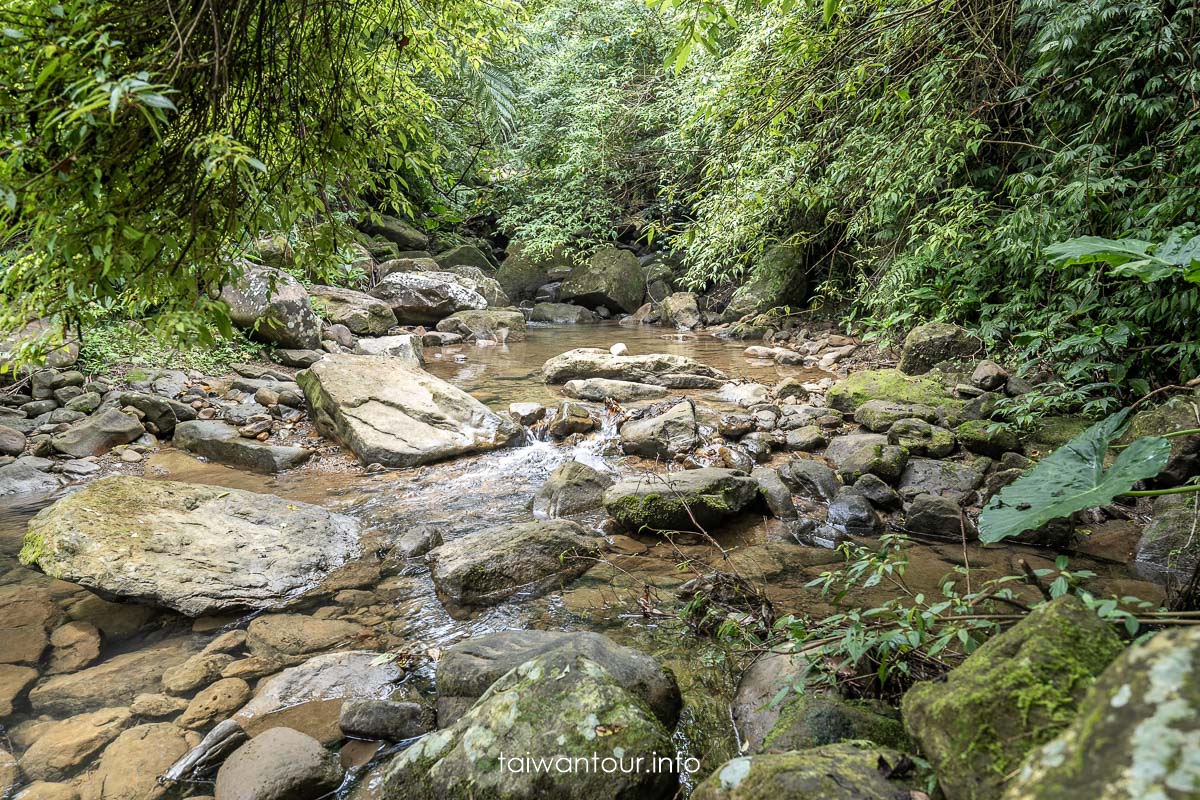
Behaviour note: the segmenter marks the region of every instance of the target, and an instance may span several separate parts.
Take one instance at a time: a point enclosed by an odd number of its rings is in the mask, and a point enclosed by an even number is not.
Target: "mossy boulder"
[[[1124,439],[1125,444],[1146,435],[1162,435],[1179,431],[1200,429],[1200,393],[1189,396],[1176,396],[1160,406],[1139,413],[1131,419],[1129,431]],[[1169,488],[1186,482],[1190,477],[1200,474],[1200,434],[1176,437],[1171,438],[1171,454],[1167,464],[1152,481],[1153,488]]]
[[[451,267],[472,267],[487,273],[495,272],[496,267],[488,256],[480,249],[473,245],[460,245],[438,254],[435,259],[439,266],[444,268]]]
[[[780,244],[767,249],[753,268],[748,279],[735,293],[726,311],[726,317],[733,320],[785,304],[798,304],[806,298],[807,288],[803,246],[793,244]]]
[[[915,418],[930,422],[937,421],[937,412],[933,407],[919,404],[901,403],[885,400],[876,399],[868,401],[857,408],[854,413],[854,419],[869,430],[878,433],[887,432],[895,422],[904,419]]]
[[[893,485],[900,479],[909,458],[909,453],[905,448],[893,445],[869,444],[858,449],[842,462],[839,469],[839,474],[844,484],[852,484],[865,474],[872,474]]]
[[[905,337],[898,369],[908,375],[920,375],[928,372],[935,366],[943,362],[970,359],[983,348],[982,340],[960,326],[935,322],[916,327]]]
[[[616,677],[585,655],[558,650],[533,658],[502,676],[454,725],[427,735],[389,762],[378,775],[367,779],[374,797],[402,800],[604,800],[619,798],[654,800],[671,797],[678,785],[676,773],[657,759],[675,760],[670,734],[643,699],[627,690]]]
[[[367,219],[360,223],[361,230],[374,237],[380,237],[395,244],[399,250],[425,250],[429,243],[429,236],[409,222],[389,215],[381,215],[375,219]]]
[[[778,720],[768,733],[760,749],[765,752],[800,750],[854,740],[864,740],[877,744],[902,750],[913,750],[913,745],[905,733],[898,715],[894,710],[879,702],[867,700],[857,701],[843,699],[832,693],[808,691],[785,701]]]
[[[908,800],[918,783],[910,778],[887,778],[882,761],[891,766],[899,763],[901,753],[868,742],[852,741],[799,751],[737,757],[727,762],[697,787],[691,796],[692,800],[832,800]]]
[[[665,475],[650,474],[627,477],[605,491],[604,504],[610,516],[626,529],[636,531],[641,529],[694,531],[698,526],[707,527],[739,513],[758,499],[758,484],[752,477],[740,471],[716,468],[706,468]]]
[[[550,272],[568,269],[573,265],[564,251],[558,249],[548,254],[532,253],[524,243],[515,242],[510,244],[505,258],[496,274],[496,278],[513,302],[534,298],[538,288],[551,281]]]
[[[1021,452],[1022,444],[1016,433],[1008,426],[991,422],[983,419],[965,421],[954,430],[961,445],[972,452],[998,459],[1005,452]]]
[[[620,436],[622,448],[625,453],[651,458],[671,459],[676,454],[690,451],[700,443],[694,406],[690,400],[684,400],[660,414],[631,421],[622,426]]]
[[[632,313],[641,306],[645,291],[644,277],[636,256],[630,251],[614,248],[602,248],[585,263],[574,268],[562,285],[560,299],[564,302],[571,302],[591,308],[604,307],[614,313]]]
[[[1102,674],[1080,706],[1074,721],[1062,734],[1031,754],[1004,795],[1004,800],[1074,800],[1081,797],[1108,800],[1178,800],[1200,797],[1200,769],[1196,768],[1200,748],[1200,628],[1164,630],[1143,646],[1130,648]]]
[[[887,433],[889,443],[902,447],[909,451],[911,455],[940,458],[950,455],[955,449],[957,441],[953,433],[945,428],[933,424],[921,419],[909,418],[898,420],[892,424]]]
[[[1110,626],[1074,596],[1064,596],[1037,609],[1011,629],[990,639],[940,682],[927,681],[916,684],[903,696],[902,709],[905,730],[917,741],[938,775],[939,784],[949,800],[992,800],[1001,796],[1006,780],[1032,749],[1049,741],[1070,724],[1084,695],[1098,676],[1121,651],[1123,645]]]
[[[894,369],[858,371],[830,389],[827,398],[830,406],[839,411],[851,414],[870,400],[881,400],[895,403],[914,404],[935,407],[940,406],[961,407],[962,401],[947,394],[941,381],[930,377],[910,377]]]

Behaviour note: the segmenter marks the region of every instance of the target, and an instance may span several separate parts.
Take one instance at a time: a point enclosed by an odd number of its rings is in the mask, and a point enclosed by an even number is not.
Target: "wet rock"
[[[320,323],[310,304],[308,293],[296,279],[282,270],[240,262],[243,273],[240,279],[222,289],[221,298],[229,307],[230,319],[236,326],[250,331],[256,338],[288,348],[314,349],[320,346]]]
[[[951,498],[961,503],[970,493],[983,483],[984,474],[972,465],[924,458],[910,458],[901,477],[898,489],[902,498],[911,499],[917,495],[926,493]]]
[[[702,327],[703,322],[696,295],[692,293],[678,292],[668,296],[663,300],[662,305],[664,320],[667,324],[681,330],[691,330]]]
[[[274,727],[285,726],[299,730],[325,743],[331,743],[343,737],[337,723],[343,703],[350,698],[387,698],[397,689],[403,673],[393,661],[379,661],[377,652],[347,651],[315,656],[260,683],[252,700],[233,716],[252,736]]]
[[[905,528],[912,532],[951,537],[961,537],[965,535],[968,539],[974,539],[977,534],[974,524],[962,514],[961,508],[957,502],[949,498],[928,494],[920,494],[913,499],[905,517]]]
[[[799,428],[788,430],[786,434],[786,445],[787,449],[795,451],[809,452],[821,449],[827,446],[828,441],[822,429],[814,425],[807,425]]]
[[[76,458],[101,455],[115,446],[132,442],[145,433],[145,428],[135,415],[123,413],[114,408],[109,408],[76,424],[66,431],[52,436],[51,445],[56,452]]]
[[[834,530],[822,535],[828,538],[840,540],[847,536],[869,536],[876,535],[882,526],[879,518],[867,498],[847,487],[842,489],[829,505],[825,526]]]
[[[882,702],[866,700],[853,701],[844,699],[831,692],[821,691],[811,687],[805,691],[785,699],[777,721],[767,734],[761,748],[762,752],[796,751],[848,741],[865,741],[903,751],[913,752],[913,745],[905,734],[898,714]]]
[[[87,622],[71,621],[54,630],[50,637],[52,649],[48,667],[46,673],[52,675],[73,672],[88,666],[99,657],[101,644],[101,633],[95,626]]]
[[[390,741],[402,741],[422,735],[430,729],[425,709],[417,703],[364,698],[347,700],[342,707],[339,719],[339,728],[348,736],[369,739],[380,739]]]
[[[20,772],[16,758],[4,748],[0,747],[0,797],[8,797],[13,793],[20,781]]]
[[[947,395],[941,381],[924,377],[911,377],[897,370],[886,369],[854,372],[844,380],[831,387],[827,395],[828,405],[838,411],[853,413],[860,406],[872,400],[881,400],[895,403],[914,404],[937,408],[941,406],[960,408],[963,402]]]
[[[779,469],[780,478],[796,493],[811,499],[832,500],[838,493],[840,486],[836,473],[823,464],[809,459],[793,458]]]
[[[549,415],[548,433],[557,438],[565,438],[574,434],[585,433],[589,432],[597,427],[596,421],[587,407],[577,403],[564,402]]]
[[[896,421],[913,418],[929,422],[937,420],[937,412],[933,407],[914,403],[901,403],[884,400],[869,400],[858,407],[854,413],[855,420],[872,432],[887,432]]]
[[[674,728],[681,709],[680,691],[672,674],[661,667],[655,659],[637,650],[618,644],[607,637],[592,632],[566,632],[531,630],[514,630],[476,636],[453,645],[444,652],[437,668],[439,726],[445,727],[458,720],[473,703],[487,691],[493,683],[512,669],[537,656],[554,652],[577,653],[602,666],[628,690],[641,698],[668,728]]]
[[[55,475],[42,471],[20,461],[0,466],[0,501],[10,502],[14,499],[22,499],[50,495],[62,487],[62,479]]]
[[[316,578],[338,566],[357,552],[358,526],[354,520],[311,505],[241,490],[113,475],[97,481],[52,505],[30,521],[21,556],[23,564],[36,565],[50,575],[121,597],[169,608],[192,617],[250,608],[264,608],[310,587]],[[280,533],[286,535],[288,547],[279,547]],[[119,571],[107,565],[120,562]]]
[[[962,446],[973,452],[998,459],[1003,453],[1020,451],[1022,447],[1020,440],[1010,427],[985,420],[968,420],[959,425],[955,430],[955,434]]]
[[[267,730],[233,752],[218,771],[215,789],[215,800],[316,800],[332,793],[342,783],[343,771],[335,754],[325,749],[320,742],[302,733],[288,728],[280,727]]]
[[[99,629],[106,641],[118,641],[126,639],[140,632],[158,612],[152,608],[134,603],[109,602],[90,592],[82,592],[80,597],[68,609],[68,616],[73,620],[90,623]]]
[[[44,627],[36,625],[27,625],[12,627],[0,627],[0,664],[37,664],[48,644],[48,637]]]
[[[1197,534],[1200,517],[1195,494],[1162,495],[1154,500],[1152,519],[1145,528],[1138,542],[1132,568],[1135,574],[1147,579],[1165,583],[1172,580],[1178,585],[1186,585],[1200,560],[1200,538]]]
[[[865,474],[853,483],[853,488],[856,493],[864,497],[876,508],[883,511],[896,511],[903,505],[899,494],[880,478],[872,474]]]
[[[366,629],[356,623],[344,620],[324,619],[298,614],[267,614],[253,620],[247,630],[247,647],[252,655],[271,659],[285,665],[292,665],[304,662],[312,653],[358,645],[367,633]]]
[[[905,448],[911,455],[935,458],[942,458],[951,454],[956,446],[956,437],[948,430],[918,418],[904,418],[893,423],[887,431],[888,443]]]
[[[970,380],[972,385],[985,391],[994,391],[1002,389],[1006,384],[1010,376],[1008,372],[1002,366],[991,360],[984,360],[979,362],[972,374]]]
[[[1123,649],[1109,622],[1103,621],[1072,594],[1040,607],[1010,629],[991,638],[941,681],[918,682],[903,696],[902,710],[905,727],[933,766],[945,794],[958,800],[987,800],[1001,797],[1006,776],[1015,770],[1030,750],[1051,740],[1072,721],[1081,700],[1095,679]]]
[[[489,308],[484,310],[472,311],[460,311],[438,322],[437,329],[443,332],[456,333],[468,339],[492,341],[502,343],[524,341],[528,335],[524,315],[516,309],[500,308]]]
[[[758,383],[737,383],[731,382],[724,385],[712,397],[720,402],[735,404],[744,407],[749,407],[769,402],[771,398],[771,391],[769,387]]]
[[[14,798],[14,800],[80,800],[80,795],[74,786],[64,783],[36,781],[23,788]]]
[[[162,677],[163,688],[168,692],[178,695],[188,694],[217,680],[226,666],[234,660],[232,656],[222,653],[201,652],[189,658],[181,664],[166,670]]]
[[[182,423],[176,427],[172,443],[177,447],[213,461],[243,468],[262,473],[273,474],[300,466],[312,456],[313,451],[299,447],[267,444],[241,436],[238,429],[217,420],[198,420]]]
[[[898,370],[908,375],[920,375],[926,373],[936,365],[944,361],[971,358],[984,347],[980,339],[959,326],[945,323],[929,323],[915,328],[906,336],[903,346]]]
[[[755,502],[758,496],[758,483],[744,473],[718,468],[706,468],[663,475],[653,474],[626,477],[605,492],[604,505],[609,514],[625,529],[637,531],[644,527],[655,530],[694,531],[699,526],[707,528],[741,512]]]
[[[533,500],[532,512],[535,518],[545,519],[569,516],[602,507],[604,490],[615,483],[614,478],[577,461],[571,461],[553,471]]]
[[[591,759],[593,755],[623,759],[626,765],[641,757],[646,764],[655,754],[674,753],[668,732],[643,701],[625,688],[621,680],[584,654],[556,651],[528,660],[499,679],[485,695],[452,726],[423,737],[384,766],[376,779],[384,797],[416,800],[472,794],[523,800],[568,797],[584,800],[604,800],[615,797],[654,799],[669,797],[678,786],[673,770],[637,770],[605,772],[598,770],[513,770],[507,757],[543,753]]]
[[[614,248],[602,248],[585,263],[574,268],[563,282],[560,297],[565,302],[571,302],[591,308],[602,306],[615,313],[632,313],[641,305],[644,293],[644,279],[636,257],[631,252]]]
[[[581,525],[565,520],[553,520],[500,526],[446,542],[429,553],[433,582],[439,593],[448,602],[459,607],[493,606],[516,593],[528,598],[539,597],[551,589],[577,577],[594,565],[602,549],[602,540],[589,535]]]
[[[671,459],[675,454],[689,452],[699,444],[695,407],[690,400],[683,400],[657,416],[645,417],[625,423],[619,432],[623,452],[647,458]]]
[[[888,444],[887,437],[880,434],[849,434],[835,437],[831,441],[824,455],[827,459],[840,468],[854,455],[859,451],[868,447],[882,447]]]
[[[1137,413],[1131,420],[1128,432],[1122,441],[1127,444],[1140,437],[1150,435],[1162,435],[1200,428],[1200,393],[1189,396],[1177,395],[1158,407]],[[1150,483],[1152,488],[1168,488],[1183,484],[1193,476],[1200,475],[1200,434],[1184,436],[1175,436],[1168,440],[1171,444],[1171,454],[1166,465]]]
[[[869,444],[857,449],[839,463],[839,475],[844,483],[851,484],[865,474],[873,474],[892,485],[899,481],[909,457],[908,451],[901,447],[891,445]]]
[[[158,779],[174,762],[188,751],[190,746],[186,734],[178,727],[169,723],[149,723],[124,730],[103,752],[96,771],[90,778],[90,785],[95,788],[97,800],[157,800],[168,795],[169,787],[159,784]]]
[[[750,472],[751,476],[756,482],[769,510],[775,517],[783,519],[794,519],[799,516],[792,498],[791,491],[781,478],[776,470],[764,467],[759,467]]]
[[[409,325],[433,324],[459,311],[485,309],[489,305],[484,297],[464,284],[462,279],[450,273],[436,272],[398,272],[385,276],[370,294],[387,304],[393,312],[399,324]]]
[[[532,308],[528,321],[552,324],[589,324],[598,322],[599,320],[595,313],[585,307],[573,304],[554,302],[539,302]]]
[[[389,304],[368,294],[343,288],[317,285],[309,289],[310,301],[315,312],[330,323],[344,325],[354,334],[360,336],[382,336],[399,323]]]
[[[91,713],[81,714],[47,725],[20,758],[20,767],[25,776],[32,780],[57,781],[67,778],[121,733],[132,721],[129,711],[123,708],[106,708]]]
[[[653,384],[673,388],[716,388],[725,382],[725,377],[721,372],[688,357],[668,354],[616,355],[599,348],[578,348],[551,358],[542,367],[547,384],[560,384],[576,379],[601,378]]]
[[[38,678],[39,674],[35,668],[13,665],[0,665],[0,719],[12,714],[14,705],[24,695],[26,691]]]
[[[26,438],[24,433],[4,425],[0,425],[0,455],[13,456],[20,456],[24,451],[26,443]]]
[[[423,351],[424,347],[422,337],[410,334],[403,334],[392,336],[381,336],[373,338],[361,338],[355,343],[354,352],[361,355],[385,356],[406,360],[410,365],[418,367],[425,363]]]
[[[180,727],[186,729],[203,729],[216,722],[226,718],[246,703],[251,698],[251,690],[246,681],[238,678],[223,678],[213,683],[202,690],[194,697],[185,710],[174,723]]]
[[[1056,738],[1031,754],[1003,795],[1005,800],[1065,800],[1088,797],[1122,800],[1195,797],[1200,791],[1200,777],[1193,768],[1197,738],[1200,733],[1200,628],[1174,628],[1159,633],[1147,643],[1126,649],[1102,674],[1080,705],[1074,721]]]
[[[154,719],[158,719],[177,716],[188,707],[189,703],[187,699],[161,693],[143,693],[136,696],[129,707],[132,714],[136,717]]]
[[[441,531],[436,528],[425,525],[420,525],[405,531],[396,542],[392,549],[394,553],[403,558],[414,558],[422,556],[443,543],[443,537]]]
[[[620,403],[641,400],[665,398],[669,391],[661,386],[650,384],[599,378],[588,379],[567,381],[563,386],[563,392],[567,397],[594,402],[605,402],[608,398]]]
[[[764,798],[787,798],[791,800],[896,800],[911,797],[919,782],[910,777],[888,778],[880,765],[899,765],[901,758],[900,752],[861,741],[852,741],[798,751],[741,756],[728,761],[698,785],[692,795],[693,800],[760,800]]]
[[[385,362],[367,356],[332,355],[298,375],[318,431],[346,445],[365,464],[377,463],[393,467],[412,466],[503,446],[517,438],[521,428],[509,419],[497,415],[467,393],[427,373],[398,361]]]

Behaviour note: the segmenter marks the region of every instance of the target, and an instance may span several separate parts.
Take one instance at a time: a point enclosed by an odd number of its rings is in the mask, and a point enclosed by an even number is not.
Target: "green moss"
[[[762,751],[799,750],[853,740],[864,740],[903,751],[913,749],[912,744],[904,732],[902,724],[892,711],[881,704],[864,701],[851,701],[818,693],[809,692],[791,698],[781,711],[779,719],[764,739]]]
[[[659,530],[693,530],[697,522],[701,525],[707,525],[732,512],[735,507],[723,491],[717,494],[697,494],[688,496],[652,494],[625,496],[610,507],[609,511],[618,522],[632,530],[647,528]]]
[[[833,386],[828,393],[828,401],[830,406],[840,411],[851,413],[870,400],[883,400],[891,402],[925,405],[932,407],[945,406],[959,409],[964,402],[947,394],[940,379],[926,376],[910,377],[894,369],[864,371],[851,374],[846,380]]]

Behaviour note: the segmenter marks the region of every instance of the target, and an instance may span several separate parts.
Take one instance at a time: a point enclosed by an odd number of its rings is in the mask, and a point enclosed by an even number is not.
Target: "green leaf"
[[[828,25],[836,14],[840,5],[840,0],[824,0],[823,15],[823,22]]]
[[[980,540],[986,543],[998,542],[1084,509],[1106,504],[1119,495],[1129,491],[1136,482],[1157,475],[1165,465],[1170,453],[1170,442],[1160,437],[1142,437],[1123,450],[1108,470],[1104,469],[1104,459],[1109,447],[1124,431],[1129,410],[1125,409],[1092,426],[1036,465],[1034,469],[1005,488],[993,498],[979,518]]]

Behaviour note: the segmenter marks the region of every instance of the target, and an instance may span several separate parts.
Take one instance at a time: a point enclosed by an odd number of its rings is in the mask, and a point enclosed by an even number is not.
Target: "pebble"
[[[131,449],[125,449],[121,451],[121,460],[128,463],[136,463],[143,460],[142,454],[135,450]]]

